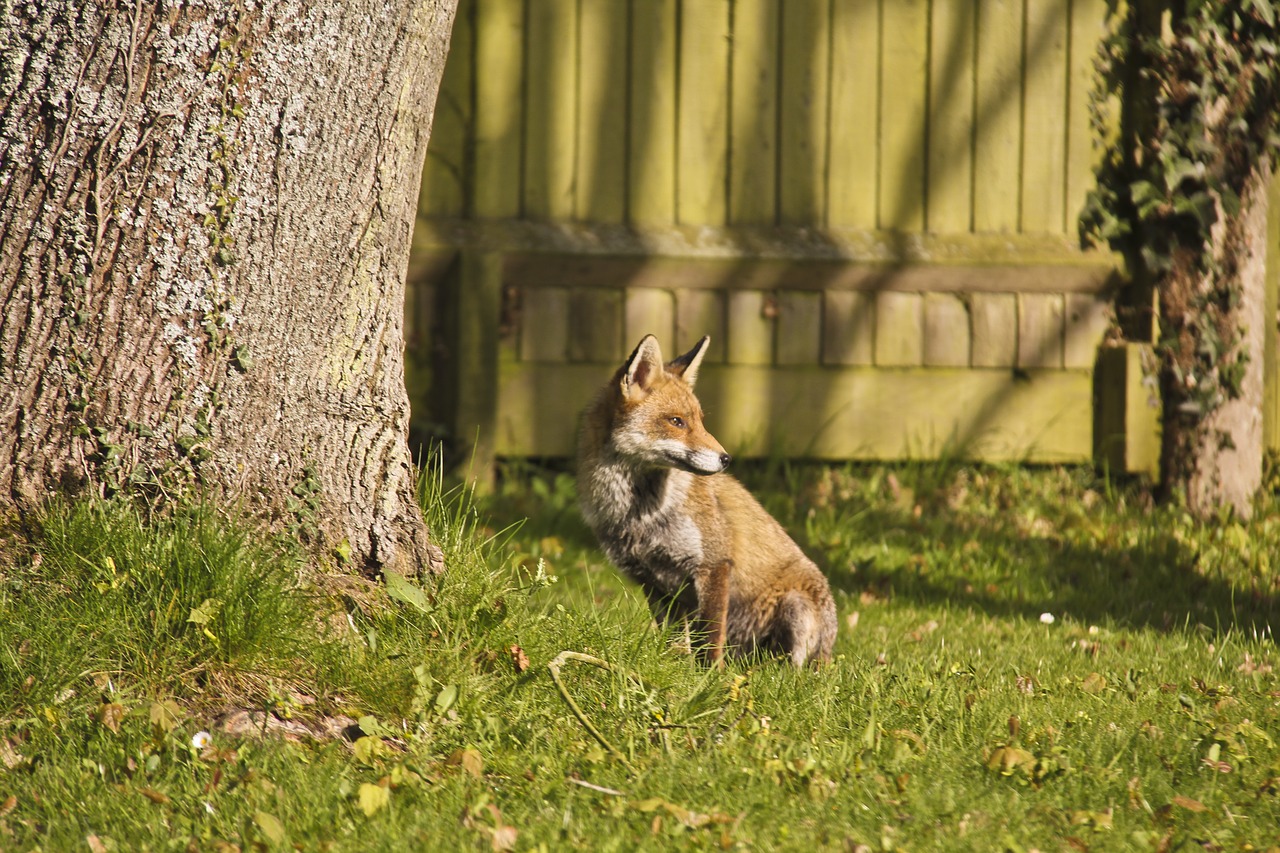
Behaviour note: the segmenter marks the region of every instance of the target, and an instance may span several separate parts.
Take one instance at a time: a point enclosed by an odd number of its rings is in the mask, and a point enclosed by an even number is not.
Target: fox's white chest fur
[[[686,472],[665,470],[638,472],[624,464],[613,461],[598,465],[587,479],[585,493],[581,496],[584,517],[601,542],[611,560],[630,577],[649,589],[670,597],[689,582],[692,573],[703,561],[703,535],[684,507],[694,475]]]

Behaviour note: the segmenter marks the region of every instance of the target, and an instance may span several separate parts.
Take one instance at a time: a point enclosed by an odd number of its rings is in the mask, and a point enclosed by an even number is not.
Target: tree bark
[[[55,492],[143,489],[163,498],[196,486],[241,500],[369,570],[443,568],[417,508],[415,474],[406,441],[408,402],[403,379],[403,292],[416,196],[456,0],[345,0],[319,5],[291,0],[237,0],[228,4],[52,1],[32,4],[0,3],[0,362],[0,501],[31,508]]]
[[[1202,518],[1211,516],[1222,506],[1232,507],[1243,519],[1251,516],[1255,497],[1261,485],[1264,449],[1263,399],[1264,393],[1264,354],[1268,201],[1272,169],[1266,162],[1259,164],[1247,182],[1238,217],[1228,218],[1220,211],[1210,248],[1220,274],[1238,279],[1239,298],[1234,305],[1223,306],[1216,317],[1190,310],[1196,291],[1208,292],[1208,280],[1192,270],[1191,259],[1177,259],[1161,291],[1161,334],[1173,343],[1162,372],[1163,423],[1161,458],[1163,490],[1182,492],[1192,512]],[[1217,339],[1239,339],[1222,363],[1230,364],[1243,356],[1238,395],[1229,395],[1206,414],[1193,403],[1197,386],[1223,388],[1221,375],[1201,376],[1203,360],[1198,358],[1206,322],[1219,324]]]

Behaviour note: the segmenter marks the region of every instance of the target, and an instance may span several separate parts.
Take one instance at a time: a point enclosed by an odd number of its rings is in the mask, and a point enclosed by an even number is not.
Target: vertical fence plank
[[[679,56],[678,106],[677,217],[682,224],[722,225],[726,222],[727,202],[726,186],[728,163],[729,7],[727,0],[690,0],[682,5]]]
[[[460,0],[451,37],[450,48],[433,117],[430,137],[419,194],[418,215],[428,217],[462,217],[467,211],[469,182],[467,146],[472,116],[473,55],[472,51],[474,0]]]
[[[767,365],[773,362],[774,312],[769,310],[775,297],[762,291],[743,290],[728,292],[727,316],[728,326],[727,356],[729,362],[737,364]]]
[[[475,167],[473,212],[479,218],[510,218],[520,214],[521,158],[523,23],[523,3],[519,0],[476,0],[475,37],[476,61],[474,143]]]
[[[876,308],[874,358],[876,366],[891,367],[920,366],[923,362],[923,302],[921,293],[882,292],[876,295]]]
[[[893,0],[883,5],[882,39],[884,49],[880,98],[880,131],[881,173],[879,182],[878,223],[880,228],[917,231],[923,230],[926,186],[926,134],[923,120],[926,113],[928,61],[927,49],[928,27],[928,0]]]
[[[1034,0],[1027,5],[1024,83],[1024,125],[1022,135],[1022,194],[1020,230],[1029,233],[1062,233],[1066,227],[1065,192],[1066,187],[1067,99],[1067,18],[1060,4]]]
[[[1063,363],[1064,299],[1063,294],[1032,294],[1024,293],[1018,295],[1018,366],[1022,368],[1061,368]]]
[[[786,0],[782,7],[781,113],[779,218],[783,224],[825,225],[826,209],[829,68],[830,6],[827,0]]]
[[[627,82],[626,53],[628,19],[626,4],[617,0],[580,0],[578,92],[580,109],[577,125],[577,218],[595,222],[619,223],[624,220],[626,208],[626,146],[627,124],[625,93]]]
[[[843,0],[833,4],[831,23],[830,144],[828,178],[828,225],[836,227],[872,228],[876,226],[876,205],[879,158],[878,137],[875,118],[879,109],[879,0]]]
[[[628,185],[629,221],[641,225],[663,225],[675,222],[676,161],[675,157],[677,86],[676,76],[677,0],[633,0],[631,7],[631,66],[629,70],[630,91]]]
[[[1070,7],[1070,68],[1068,82],[1067,129],[1066,232],[1074,233],[1077,218],[1094,183],[1094,170],[1102,151],[1101,146],[1095,147],[1090,115],[1090,104],[1095,75],[1094,63],[1099,43],[1106,32],[1107,0],[1072,0]]]
[[[571,291],[569,299],[569,313],[568,354],[570,361],[610,362],[624,355],[622,339],[623,325],[623,292],[619,289],[593,288],[581,288]]]
[[[456,337],[456,405],[454,413],[454,435],[471,444],[470,457],[480,482],[487,482],[492,476],[496,449],[499,328],[503,258],[497,253],[463,251],[460,257],[456,324],[454,330]]]
[[[678,346],[676,339],[675,298],[670,291],[653,288],[627,288],[625,295],[623,348],[633,347],[647,334],[653,334],[658,338],[660,345],[668,350],[675,350]]]
[[[1111,299],[1107,297],[1100,297],[1090,294],[1067,294],[1065,300],[1066,315],[1063,364],[1064,368],[1093,368],[1096,362],[1098,349],[1111,323],[1112,317]]]
[[[1016,295],[1007,293],[974,293],[970,299],[971,339],[971,363],[974,368],[1011,368],[1016,364],[1018,320]]]
[[[929,230],[936,233],[953,233],[970,231],[972,224],[973,141],[975,130],[973,110],[973,81],[976,15],[976,0],[955,0],[951,2],[933,3],[931,10],[927,225]]]
[[[570,333],[569,314],[569,292],[567,288],[547,287],[523,288],[521,299],[521,308],[519,338],[519,356],[522,361],[544,361],[561,362],[566,359],[567,341]]]
[[[779,365],[796,366],[816,366],[821,361],[822,323],[822,293],[814,291],[782,291],[777,296],[778,308],[777,323],[776,360]]]
[[[737,0],[734,6],[731,72],[731,124],[730,137],[729,220],[731,224],[771,224],[775,221],[778,156],[778,87],[779,59],[777,45],[779,18],[778,0]]]
[[[976,231],[1015,231],[1019,225],[1022,80],[1022,45],[1023,13],[1022,0],[978,0],[978,41],[976,53],[977,133],[975,141],[974,226]]]
[[[958,295],[947,293],[929,293],[924,295],[924,334],[923,365],[933,367],[968,367],[970,360],[970,321],[967,307]]]
[[[824,364],[834,365],[867,366],[873,364],[875,294],[852,291],[832,291],[824,291],[823,307],[822,358]]]
[[[577,115],[574,93],[577,75],[574,47],[577,29],[577,0],[539,0],[529,4],[526,39],[528,50],[525,66],[524,214],[529,217],[564,220],[574,216],[575,157],[574,132]],[[482,67],[482,76],[490,72]]]
[[[676,320],[675,345],[676,351],[683,351],[706,334],[711,338],[704,360],[711,363],[725,362],[727,350],[727,334],[724,291],[683,289],[676,292]]]

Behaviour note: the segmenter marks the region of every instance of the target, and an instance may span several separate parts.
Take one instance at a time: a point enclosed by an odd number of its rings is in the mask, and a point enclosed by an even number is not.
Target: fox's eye
[[[668,419],[670,423],[679,429],[685,429],[686,425],[685,421],[681,417],[673,416]]]

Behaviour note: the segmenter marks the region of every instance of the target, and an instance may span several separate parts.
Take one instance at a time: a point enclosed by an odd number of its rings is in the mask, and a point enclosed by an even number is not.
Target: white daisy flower
[[[196,749],[202,749],[210,745],[212,741],[212,737],[208,731],[200,731],[194,734],[191,740],[192,747]]]

